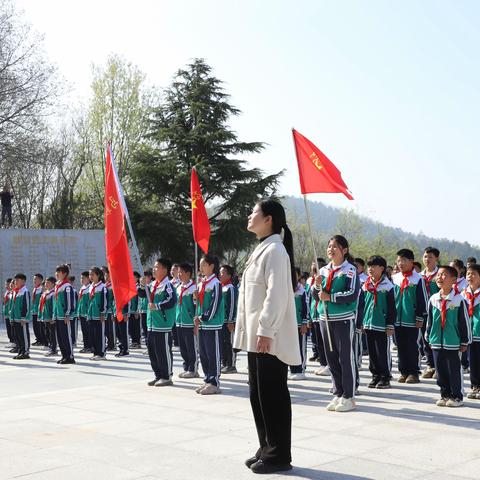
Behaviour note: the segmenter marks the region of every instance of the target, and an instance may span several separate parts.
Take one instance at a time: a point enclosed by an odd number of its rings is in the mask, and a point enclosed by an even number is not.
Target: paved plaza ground
[[[76,354],[77,366],[58,366],[53,358],[45,358],[39,348],[32,347],[32,360],[15,362],[5,347],[7,338],[2,333],[0,342],[0,479],[26,478],[30,480],[50,479],[97,479],[112,480],[135,479],[150,480],[251,479],[256,477],[243,464],[244,459],[252,455],[258,446],[249,405],[245,355],[239,357],[239,373],[222,376],[223,395],[199,396],[192,390],[201,381],[176,379],[174,387],[156,388],[145,385],[152,377],[147,357],[137,350],[128,357],[116,360],[111,354],[106,362],[93,363],[84,355]],[[374,479],[399,479],[446,480],[478,478],[480,470],[480,401],[466,400],[466,406],[458,409],[439,408],[433,405],[439,394],[434,380],[425,380],[419,385],[395,385],[391,390],[366,389],[368,374],[365,357],[358,411],[347,413],[326,412],[325,407],[331,396],[328,392],[330,380],[313,376],[314,365],[308,365],[308,380],[291,384],[293,407],[293,469],[287,478],[351,480]],[[181,371],[180,354],[175,353],[175,377]],[[277,475],[261,478],[283,478]]]

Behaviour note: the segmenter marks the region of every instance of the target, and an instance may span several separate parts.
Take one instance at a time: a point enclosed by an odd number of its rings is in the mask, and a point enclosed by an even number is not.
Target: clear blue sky
[[[294,127],[313,141],[339,168],[356,201],[351,202],[339,195],[315,195],[311,197],[339,206],[347,206],[382,222],[416,232],[480,244],[479,197],[479,155],[480,69],[478,59],[480,40],[480,1],[408,0],[397,2],[386,0],[236,1],[228,0],[138,0],[134,1],[88,0],[77,2],[54,0],[16,0],[37,31],[44,33],[46,51],[81,99],[88,96],[91,64],[104,62],[110,52],[119,53],[145,71],[150,82],[160,86],[166,86],[174,72],[194,57],[205,57],[231,94],[233,102],[244,114],[232,122],[241,139],[266,141],[269,145],[265,152],[249,160],[268,172],[286,169],[281,191],[285,194],[299,195],[298,176],[292,147],[290,127]]]

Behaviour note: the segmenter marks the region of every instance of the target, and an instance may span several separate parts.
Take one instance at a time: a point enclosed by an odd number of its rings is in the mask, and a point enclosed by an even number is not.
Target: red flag
[[[125,204],[121,190],[113,161],[113,156],[109,146],[106,153],[106,173],[105,186],[104,209],[106,254],[116,306],[116,315],[118,320],[123,320],[122,309],[137,293],[126,235],[124,220],[125,212]]]
[[[302,194],[313,193],[343,193],[348,199],[353,200],[352,196],[341,176],[341,173],[329,159],[309,140],[294,129],[292,129],[299,172],[301,190]]]
[[[192,217],[193,238],[206,255],[208,252],[210,233],[210,224],[204,204],[199,182],[195,167],[193,166],[191,176],[191,195]]]

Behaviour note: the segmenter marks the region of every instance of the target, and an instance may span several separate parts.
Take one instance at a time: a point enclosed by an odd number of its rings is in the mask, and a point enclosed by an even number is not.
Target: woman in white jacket
[[[257,236],[259,243],[247,262],[243,275],[239,296],[237,319],[234,343],[234,348],[248,351],[248,357],[250,399],[260,445],[256,455],[244,462],[254,473],[272,473],[291,469],[291,403],[287,383],[288,366],[301,364],[294,301],[294,291],[297,283],[294,268],[292,235],[286,223],[285,212],[281,204],[270,199],[257,203],[248,219],[248,230]],[[283,243],[280,234],[283,229]]]

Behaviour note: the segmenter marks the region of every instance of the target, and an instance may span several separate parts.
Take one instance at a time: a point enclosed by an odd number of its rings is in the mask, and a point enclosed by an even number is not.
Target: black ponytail
[[[207,264],[212,265],[213,265],[213,272],[218,278],[220,271],[220,266],[218,257],[215,256],[210,254],[203,254],[202,258]]]
[[[354,257],[350,254],[348,241],[344,236],[340,235],[333,235],[329,240],[330,243],[330,241],[334,241],[344,249],[347,249],[347,253],[344,255],[344,259],[348,261],[350,264],[354,265]]]
[[[281,234],[282,228],[284,232],[283,239],[283,244],[289,256],[290,262],[292,287],[295,292],[297,285],[297,280],[295,268],[293,242],[293,236],[287,224],[285,211],[283,207],[279,202],[269,198],[259,202],[258,205],[261,209],[264,216],[271,216],[272,220],[272,228],[274,234]]]

